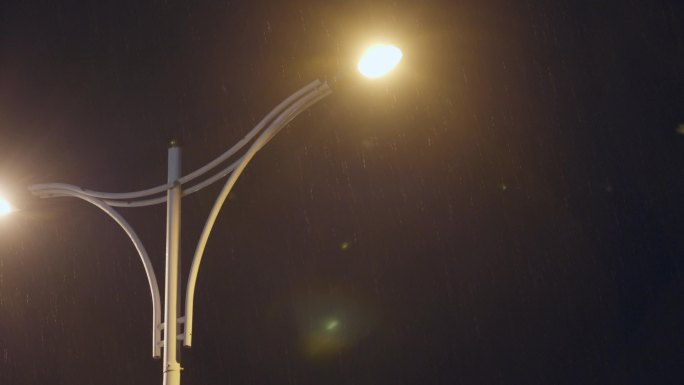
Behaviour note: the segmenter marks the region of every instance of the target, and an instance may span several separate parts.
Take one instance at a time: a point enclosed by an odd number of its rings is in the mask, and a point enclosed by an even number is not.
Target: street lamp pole
[[[177,344],[178,335],[177,328],[178,324],[179,296],[180,289],[179,280],[180,242],[181,200],[182,196],[181,185],[178,181],[181,177],[181,150],[176,140],[172,141],[168,150],[168,174],[167,183],[171,186],[167,191],[166,255],[165,285],[164,336],[164,364],[163,385],[180,385],[180,375],[181,367],[179,361],[179,350]]]
[[[257,124],[246,136],[225,152],[204,166],[184,176],[181,170],[181,149],[177,141],[172,141],[168,150],[168,171],[166,184],[138,191],[119,193],[98,192],[67,184],[55,183],[31,185],[28,189],[35,195],[42,198],[65,197],[75,197],[95,205],[111,217],[126,233],[136,248],[146,273],[152,300],[152,357],[161,359],[163,350],[163,385],[180,385],[180,375],[181,371],[179,341],[186,347],[190,347],[192,342],[194,295],[200,263],[210,234],[220,211],[236,181],[254,155],[299,114],[333,92],[327,83],[316,80],[291,95],[278,105]],[[196,192],[222,179],[229,175],[209,214],[197,244],[188,276],[185,299],[185,315],[179,318],[181,298],[180,291],[180,242],[181,198]],[[167,207],[165,274],[163,321],[159,289],[153,267],[146,250],[132,226],[116,211],[114,207],[141,207],[165,203]],[[401,52],[397,47],[386,45],[376,45],[369,49],[359,65],[360,72],[370,78],[376,78],[390,71],[401,60]],[[236,160],[210,176],[205,175],[247,147],[246,151]],[[0,199],[0,215],[13,211],[8,203]],[[203,181],[184,187],[200,177],[206,177]],[[181,333],[179,325],[184,326]]]
[[[195,289],[199,267],[210,233],[220,211],[236,181],[254,155],[299,114],[327,96],[332,92],[327,83],[316,80],[288,97],[263,118],[245,137],[221,155],[204,166],[184,176],[181,171],[181,149],[178,142],[172,141],[168,150],[168,168],[166,184],[135,192],[115,193],[92,191],[68,184],[54,183],[32,185],[28,189],[35,195],[42,198],[65,197],[75,197],[91,203],[105,212],[126,232],[138,252],[146,272],[151,293],[153,314],[152,351],[153,358],[163,358],[163,385],[180,385],[180,340],[186,348],[191,346]],[[181,198],[196,192],[220,180],[229,175],[210,212],[197,245],[188,277],[185,300],[185,315],[180,317],[180,249]],[[116,211],[114,207],[140,207],[165,203],[167,207],[165,274],[164,289],[163,322],[159,289],[152,264],[146,250],[132,226]],[[206,174],[246,148],[245,152],[236,160],[210,177]],[[200,177],[206,178],[184,189],[184,186]],[[181,333],[179,325],[184,325]]]

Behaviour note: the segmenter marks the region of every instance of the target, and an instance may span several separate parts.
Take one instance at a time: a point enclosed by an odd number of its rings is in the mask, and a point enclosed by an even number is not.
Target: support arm
[[[327,96],[333,91],[325,84],[315,93],[311,93],[280,114],[273,122],[256,140],[247,151],[233,171],[218,196],[206,222],[197,245],[190,270],[187,285],[185,301],[185,326],[183,342],[185,347],[190,347],[192,342],[194,294],[200,263],[211,231],[221,209],[233,186],[253,156],[286,125],[299,114],[314,104]]]
[[[137,234],[127,221],[115,210],[101,200],[73,190],[41,190],[35,189],[35,185],[30,187],[32,192],[57,196],[66,196],[78,198],[88,202],[99,208],[112,218],[124,231],[133,243],[139,255],[146,273],[151,294],[153,311],[152,342],[152,354],[155,359],[161,357],[161,331],[162,327],[161,320],[161,308],[160,295],[157,281],[152,264],[146,250],[143,245]]]

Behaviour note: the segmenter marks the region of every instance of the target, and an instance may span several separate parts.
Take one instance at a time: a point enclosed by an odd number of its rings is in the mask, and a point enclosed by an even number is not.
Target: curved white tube
[[[285,126],[300,113],[314,104],[327,95],[326,86],[307,95],[292,105],[275,119],[267,129],[273,130],[276,125],[281,129]],[[242,160],[242,158],[240,158],[212,176],[203,181],[183,190],[183,197],[196,192],[214,183],[227,175],[235,169]],[[104,202],[113,207],[138,207],[149,206],[159,204],[166,202],[166,195],[158,197],[144,200],[122,201],[105,199]],[[84,193],[81,188],[73,185],[52,183],[54,184],[46,184],[34,185],[30,187],[34,194],[45,197],[45,191],[59,190],[74,191],[80,193]]]
[[[55,194],[51,196],[66,196],[78,198],[88,202],[94,205],[102,210],[112,218],[125,232],[133,243],[139,255],[146,273],[151,294],[153,311],[152,346],[153,350],[152,353],[154,358],[161,358],[161,345],[157,342],[161,342],[161,308],[160,295],[157,281],[152,264],[147,252],[137,234],[127,221],[116,211],[101,200],[78,192],[63,190],[52,190]]]
[[[201,260],[211,231],[223,204],[227,198],[232,188],[248,163],[253,157],[284,125],[306,109],[304,108],[281,114],[277,120],[257,138],[257,140],[252,144],[228,179],[216,200],[211,210],[199,239],[193,259],[189,274],[186,291],[185,327],[183,343],[185,347],[190,347],[192,343],[193,315],[194,305],[194,293]],[[308,107],[328,95],[333,91],[325,84],[319,90],[320,94],[313,97],[304,104]]]
[[[179,179],[180,184],[184,184],[191,181],[217,166],[241,149],[258,134],[273,117],[297,99],[321,86],[320,80],[315,80],[291,95],[278,105],[257,124],[247,135],[228,150],[204,166],[186,175]],[[89,190],[80,188],[80,193],[97,198],[102,198],[108,200],[123,200],[140,198],[152,195],[163,193],[172,186],[168,184],[164,184],[147,189],[133,192],[115,193],[111,193]],[[57,188],[58,184],[49,184],[47,185],[34,185],[29,188],[32,192],[34,189],[45,189],[48,185]],[[62,188],[71,190],[75,186],[63,184],[58,185]]]

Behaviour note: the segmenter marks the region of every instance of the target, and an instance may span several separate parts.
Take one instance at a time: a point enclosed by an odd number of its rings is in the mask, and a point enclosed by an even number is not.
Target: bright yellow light
[[[401,50],[394,45],[378,44],[370,47],[366,51],[359,62],[358,69],[365,77],[373,79],[385,75],[394,69],[398,64],[403,56]]]
[[[0,198],[0,216],[3,216],[8,214],[12,212],[13,208],[12,207],[8,201],[1,197]]]

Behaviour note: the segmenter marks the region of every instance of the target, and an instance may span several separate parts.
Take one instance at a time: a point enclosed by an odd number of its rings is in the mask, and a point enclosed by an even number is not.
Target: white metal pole
[[[180,385],[180,375],[181,367],[178,361],[178,347],[177,340],[178,336],[179,282],[180,236],[181,202],[182,193],[179,181],[181,174],[181,150],[178,142],[174,140],[170,144],[168,151],[168,183],[173,185],[167,192],[167,226],[165,282],[165,301],[163,381],[163,385]]]

